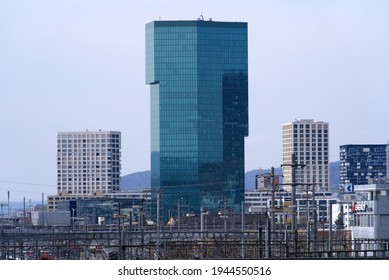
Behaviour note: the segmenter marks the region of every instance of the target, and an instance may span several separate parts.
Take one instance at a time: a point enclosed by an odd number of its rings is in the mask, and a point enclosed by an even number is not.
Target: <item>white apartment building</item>
[[[121,153],[121,133],[114,131],[85,131],[81,132],[57,132],[57,195],[62,196],[81,196],[96,195],[96,193],[112,193],[120,191]]]
[[[328,191],[330,186],[329,161],[329,124],[326,122],[318,121],[316,122],[311,119],[304,119],[289,123],[282,124],[283,158],[284,189],[290,190],[290,186],[288,186],[292,181],[292,168],[287,164],[291,164],[293,152],[295,155],[295,163],[299,165],[295,170],[295,182],[307,184],[315,182],[316,190],[323,191]],[[302,189],[306,189],[305,185]]]

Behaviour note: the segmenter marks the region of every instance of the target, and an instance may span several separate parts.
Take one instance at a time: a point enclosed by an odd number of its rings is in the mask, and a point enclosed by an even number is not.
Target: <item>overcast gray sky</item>
[[[373,143],[385,144],[389,138],[388,120],[389,58],[389,1],[369,0],[207,0],[186,1],[182,0],[161,1],[153,0],[134,1],[114,0],[0,0],[0,201],[7,200],[7,191],[11,191],[11,200],[40,199],[42,191],[47,195],[56,193],[56,135],[57,131],[94,130],[118,130],[122,132],[122,175],[150,169],[149,89],[145,82],[145,24],[154,20],[193,20],[203,15],[205,19],[211,18],[215,21],[248,21],[249,33],[249,136],[246,140],[246,170],[281,166],[282,160],[281,125],[296,119],[310,118],[330,122],[330,161],[338,160],[339,146],[344,144]]]

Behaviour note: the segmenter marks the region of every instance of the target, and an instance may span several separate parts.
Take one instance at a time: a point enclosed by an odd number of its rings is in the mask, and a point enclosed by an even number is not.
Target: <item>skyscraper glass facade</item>
[[[159,206],[164,212],[164,216],[175,216],[187,213],[198,213],[202,207],[206,211],[217,212],[224,209],[239,210],[244,197],[244,137],[248,135],[248,66],[247,23],[199,21],[157,21],[146,24],[146,83],[150,85],[151,104],[151,182],[153,191],[159,190],[160,195]]]

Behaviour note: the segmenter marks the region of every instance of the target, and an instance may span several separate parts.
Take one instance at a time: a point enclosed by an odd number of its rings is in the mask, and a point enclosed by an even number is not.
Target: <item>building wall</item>
[[[356,239],[389,239],[389,184],[368,184],[366,185],[356,185],[355,189],[357,200],[355,201],[356,205],[354,213],[354,227],[352,228],[353,238]]]
[[[131,220],[138,223],[140,219],[150,219],[150,205],[149,200],[145,201],[143,196],[132,196],[133,199],[100,197],[85,199],[62,200],[57,202],[58,211],[67,211],[71,213],[71,219],[75,221],[80,225],[96,225],[103,220],[107,224],[116,224],[120,223],[119,217],[127,222]]]
[[[216,212],[222,208],[228,207],[238,211],[244,198],[244,137],[248,135],[248,66],[247,23],[239,23],[200,21],[155,21],[146,25],[146,83],[150,84],[151,108],[151,184],[154,191],[160,188],[160,198],[165,215],[169,210],[177,209],[177,204],[187,205],[192,212],[199,212],[201,208]]]
[[[306,193],[299,193],[296,195],[297,209],[297,221],[301,224],[305,224],[306,222],[307,205],[309,205],[309,217],[312,221],[315,213],[313,209],[314,203],[316,207],[316,215],[318,223],[328,223],[331,209],[329,205],[334,204],[338,201],[332,197],[332,193],[328,192],[319,192],[315,194],[315,203],[310,192],[307,200]],[[256,191],[246,191],[245,198],[246,209],[250,212],[259,212],[263,213],[267,212],[271,209],[272,191]],[[291,216],[290,210],[291,200],[291,193],[283,191],[281,192],[275,192],[275,197],[276,221],[281,221],[283,216],[287,215]]]
[[[337,199],[332,196],[332,193],[328,192],[319,192],[315,194],[315,203],[313,200],[311,193],[308,196],[308,200],[305,193],[300,193],[297,197],[297,218],[299,222],[303,224],[306,223],[306,217],[307,209],[309,209],[309,214],[310,220],[313,220],[314,210],[314,203],[316,207],[316,215],[318,223],[329,223],[330,217],[331,205],[337,203]],[[333,217],[332,216],[333,220],[337,217]]]
[[[58,203],[62,201],[79,200],[85,200],[99,198],[103,198],[104,194],[101,192],[97,192],[93,195],[88,194],[84,195],[70,195],[67,193],[61,193],[58,195],[48,195],[47,200],[48,201],[47,210],[50,212],[54,212],[58,210],[57,205]]]
[[[50,226],[68,226],[71,224],[70,215],[70,211],[47,212],[42,213],[41,211],[32,211],[31,213],[31,217],[32,225],[37,226],[43,226],[41,225]],[[43,223],[44,220],[44,225]]]
[[[57,132],[57,194],[64,194],[85,196],[86,195],[93,195],[97,192],[108,193],[120,191],[121,151],[121,136],[120,132],[106,131],[86,131],[82,132]]]
[[[386,152],[386,145],[380,145],[363,144],[359,145],[344,145],[340,146],[340,184],[343,185],[349,184],[358,185],[368,184],[369,178],[381,178],[386,177],[386,163],[387,159]]]
[[[265,210],[269,208],[268,201],[272,199],[271,198],[272,195],[270,191],[246,191],[245,194],[245,198],[246,208],[249,209],[249,213],[251,211],[255,212],[255,209],[261,209],[260,212],[265,212]]]
[[[291,155],[295,154],[296,163],[300,165],[305,165],[305,167],[297,167],[295,181],[302,183],[311,183],[315,182],[318,190],[324,191],[329,190],[330,185],[329,162],[329,124],[325,122],[310,120],[309,119],[305,120],[296,121],[291,123],[283,124],[282,128],[283,146],[284,181],[285,189],[290,190],[290,186],[288,186],[292,181],[292,168],[286,165],[291,163]]]

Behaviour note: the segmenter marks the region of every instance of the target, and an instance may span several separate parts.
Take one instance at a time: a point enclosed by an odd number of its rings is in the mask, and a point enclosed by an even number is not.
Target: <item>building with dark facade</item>
[[[361,185],[368,184],[368,179],[373,178],[381,178],[386,177],[386,145],[382,144],[376,145],[368,144],[362,145],[344,145],[340,146],[340,185]]]
[[[83,225],[103,225],[119,224],[124,221],[129,222],[131,219],[134,224],[138,224],[140,219],[147,221],[150,217],[150,193],[146,192],[129,192],[125,193],[114,193],[98,197],[91,197],[83,199],[79,198],[71,197],[56,201],[56,212],[68,212],[72,224]]]
[[[154,21],[146,25],[146,83],[150,85],[151,109],[151,183],[154,197],[164,217],[179,216],[190,212],[194,213],[199,212],[201,208],[207,211],[217,212],[223,209],[238,211],[244,198],[244,137],[248,135],[248,52],[247,23],[239,22],[219,22],[198,20],[196,21]],[[156,200],[157,191],[160,199]]]

